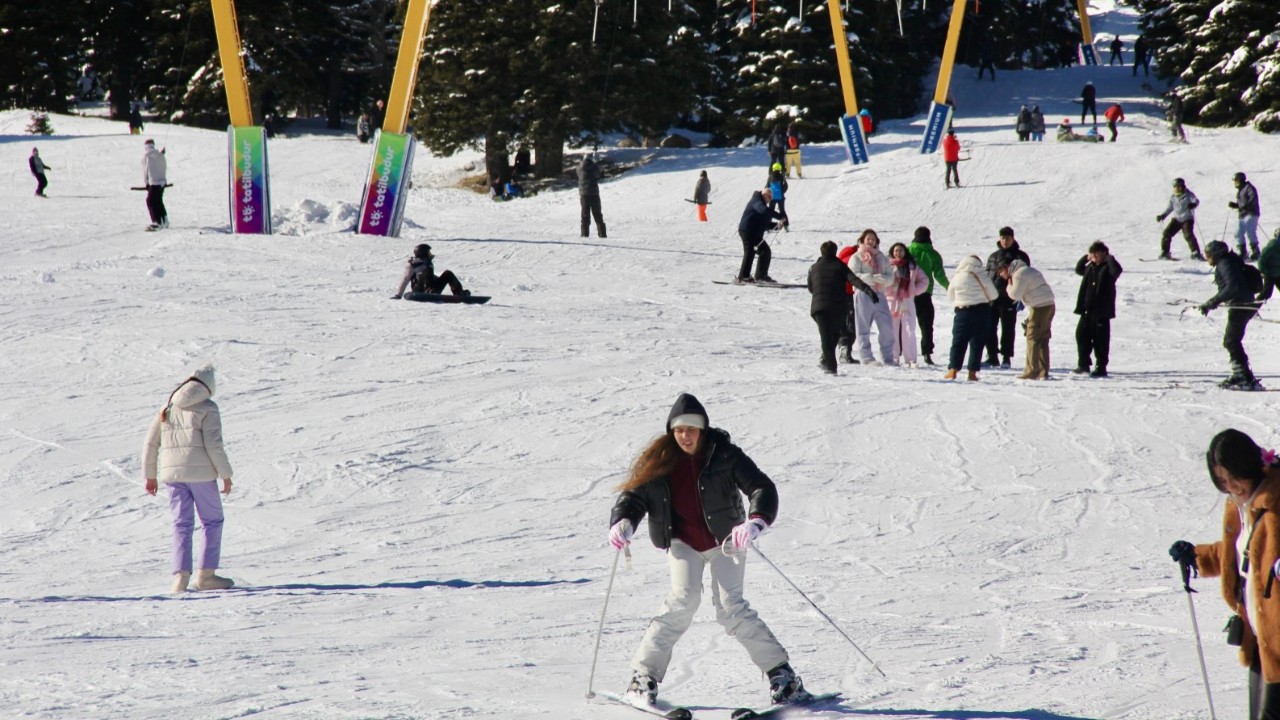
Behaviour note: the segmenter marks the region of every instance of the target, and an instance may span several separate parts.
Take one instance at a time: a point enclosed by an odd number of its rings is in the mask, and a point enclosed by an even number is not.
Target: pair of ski
[[[822,704],[839,698],[841,693],[806,694],[801,700],[759,708],[739,708],[732,711],[731,716],[732,720],[749,720],[760,718],[781,717],[785,711]],[[693,720],[694,714],[689,708],[664,704],[650,705],[633,704],[620,695],[605,690],[598,694],[614,703],[654,716],[671,720]]]
[[[734,280],[713,280],[714,283],[725,285],[754,286],[759,287],[780,289],[803,288],[807,287],[807,284],[791,283],[771,282],[755,281],[749,282]]]

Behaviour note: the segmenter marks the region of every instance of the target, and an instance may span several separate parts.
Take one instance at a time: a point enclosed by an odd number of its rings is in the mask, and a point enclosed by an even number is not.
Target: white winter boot
[[[195,588],[202,591],[211,590],[227,589],[234,586],[234,581],[228,578],[222,577],[215,574],[216,569],[200,569],[197,573]]]
[[[173,593],[182,593],[187,591],[191,575],[191,573],[185,572],[173,573],[173,585],[171,591]]]

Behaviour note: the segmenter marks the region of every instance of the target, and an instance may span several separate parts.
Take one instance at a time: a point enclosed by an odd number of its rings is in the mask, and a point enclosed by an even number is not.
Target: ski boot
[[[770,694],[771,702],[776,705],[803,701],[809,694],[804,688],[801,678],[797,675],[787,662],[769,671],[768,676],[770,684]]]
[[[633,704],[653,705],[656,703],[658,682],[650,676],[639,672],[635,672],[624,694],[624,699]]]

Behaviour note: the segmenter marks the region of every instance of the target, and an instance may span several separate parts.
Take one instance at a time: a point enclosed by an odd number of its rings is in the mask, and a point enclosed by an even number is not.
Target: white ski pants
[[[859,291],[855,295],[857,338],[862,363],[875,361],[871,345],[871,325],[875,325],[883,362],[887,364],[895,363],[895,337],[892,318],[884,293],[877,293],[878,302],[873,303],[867,293]]]
[[[710,566],[712,599],[716,612],[716,618],[728,634],[740,642],[747,651],[752,661],[764,673],[789,661],[787,653],[766,625],[744,599],[742,595],[746,556],[727,557],[717,548],[701,553],[679,540],[673,540],[668,553],[668,562],[671,575],[671,588],[657,616],[650,623],[632,661],[632,670],[646,674],[661,682],[666,674],[674,645],[690,626],[701,600],[703,570]]]

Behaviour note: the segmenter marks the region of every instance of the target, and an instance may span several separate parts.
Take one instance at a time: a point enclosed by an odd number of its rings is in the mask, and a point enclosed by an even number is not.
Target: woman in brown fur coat
[[[1280,551],[1280,470],[1273,451],[1262,449],[1245,433],[1229,428],[1214,437],[1206,454],[1207,465],[1211,479],[1219,491],[1228,495],[1223,521],[1222,540],[1209,544],[1193,545],[1186,541],[1177,541],[1169,551],[1174,560],[1194,567],[1205,577],[1221,577],[1222,594],[1229,608],[1244,620],[1240,646],[1241,663],[1249,668],[1250,718],[1254,720],[1280,720],[1280,587],[1275,580]]]

